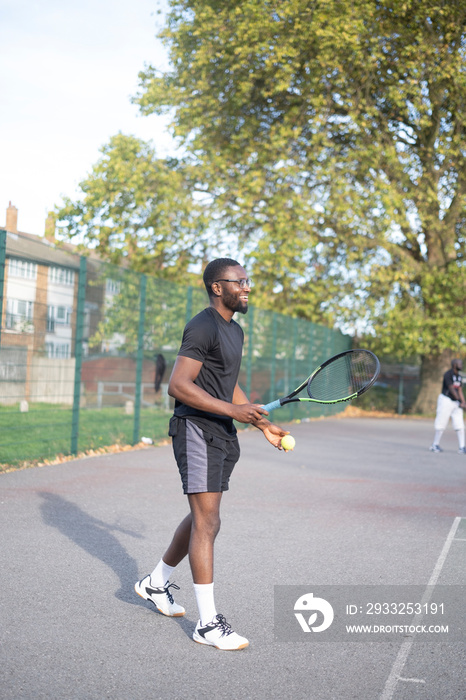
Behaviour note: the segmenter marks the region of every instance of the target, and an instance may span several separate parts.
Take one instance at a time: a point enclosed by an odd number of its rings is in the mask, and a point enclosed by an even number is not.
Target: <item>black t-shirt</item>
[[[460,374],[456,374],[452,368],[444,374],[442,387],[442,391],[441,393],[453,400],[458,400],[456,396],[455,397],[451,391],[450,393],[450,387],[453,386],[457,388],[460,388],[462,384],[462,378]]]
[[[202,362],[202,366],[195,383],[213,397],[231,403],[238,377],[241,363],[244,334],[241,326],[232,319],[229,323],[212,307],[208,307],[189,321],[184,330],[182,342],[178,355],[190,358]],[[176,400],[174,414],[178,417],[187,417],[202,428],[220,436],[233,439],[237,434],[232,418],[198,410]]]

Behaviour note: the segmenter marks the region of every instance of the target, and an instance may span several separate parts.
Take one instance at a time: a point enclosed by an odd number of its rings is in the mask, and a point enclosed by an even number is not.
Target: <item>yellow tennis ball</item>
[[[281,440],[281,444],[284,450],[286,451],[293,450],[295,446],[296,443],[294,438],[290,435],[285,435]]]

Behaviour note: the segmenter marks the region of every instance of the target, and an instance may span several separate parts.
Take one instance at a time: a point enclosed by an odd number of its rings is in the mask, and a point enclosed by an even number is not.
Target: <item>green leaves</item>
[[[138,271],[156,273],[161,277],[174,278],[182,272],[190,279],[187,269],[189,264],[204,257],[208,248],[207,221],[203,206],[193,196],[195,185],[192,168],[175,159],[159,160],[150,145],[134,137],[117,134],[102,149],[102,156],[86,179],[80,185],[82,197],[77,203],[67,199],[57,215],[61,222],[61,232],[74,240],[85,242],[85,246],[93,248],[102,256],[116,264],[125,264]]]
[[[311,319],[338,322],[348,328],[364,325],[394,352],[436,352],[458,341],[455,313],[464,291],[464,231],[466,180],[464,137],[466,132],[465,5],[461,1],[420,3],[415,0],[329,0],[323,4],[304,0],[224,2],[172,1],[172,11],[163,35],[171,54],[172,72],[161,77],[150,71],[141,76],[141,91],[137,99],[145,113],[174,108],[174,129],[187,148],[189,159],[201,169],[203,185],[212,196],[210,214],[236,234],[256,277],[255,300],[262,305],[288,310]],[[447,287],[453,268],[455,281]]]
[[[464,342],[457,319],[465,311],[466,131],[466,5],[461,1],[420,3],[416,0],[282,0],[279,4],[262,0],[172,0],[167,23],[161,35],[169,50],[171,68],[165,74],[150,66],[140,73],[140,92],[134,99],[144,114],[169,112],[173,130],[183,149],[183,159],[159,160],[148,145],[119,133],[103,150],[102,158],[82,185],[83,199],[75,204],[68,201],[60,213],[74,239],[82,236],[115,261],[173,278],[190,264],[223,253],[244,259],[255,280],[253,303],[370,335],[382,350],[398,355],[436,353]]]

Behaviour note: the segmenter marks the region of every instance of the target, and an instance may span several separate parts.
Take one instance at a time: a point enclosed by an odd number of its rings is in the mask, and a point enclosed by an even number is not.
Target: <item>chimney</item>
[[[45,239],[52,243],[55,242],[55,237],[56,217],[54,212],[49,212],[45,222]]]
[[[13,233],[17,233],[18,229],[17,230],[18,214],[18,209],[12,205],[10,200],[9,205],[6,211],[6,230]]]

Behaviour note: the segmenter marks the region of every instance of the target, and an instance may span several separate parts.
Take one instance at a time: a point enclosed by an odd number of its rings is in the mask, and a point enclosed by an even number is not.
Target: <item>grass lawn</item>
[[[72,409],[68,406],[60,406],[48,404],[33,404],[27,413],[20,413],[18,405],[10,406],[0,406],[0,471],[29,463],[33,464],[45,460],[51,460],[60,455],[70,455],[71,449]],[[82,452],[118,444],[123,445],[132,444],[133,436],[134,416],[125,414],[124,408],[81,409],[79,419],[78,451]],[[159,408],[141,408],[139,438],[143,436],[151,437],[155,442],[168,437],[168,422],[171,414]]]
[[[0,406],[0,472],[16,467],[31,465],[71,454],[72,409],[68,406],[61,406],[53,404],[31,404],[27,413],[20,413],[19,404],[11,406]],[[84,408],[80,410],[79,423],[78,452],[82,453],[118,445],[131,445],[133,441],[134,416],[126,415],[123,407],[107,407],[102,409]],[[158,407],[143,407],[140,414],[140,426],[138,440],[143,436],[151,437],[155,442],[168,438],[168,423],[172,412],[167,412]],[[279,411],[272,419],[282,423],[323,415],[332,415],[345,410],[346,404],[338,404],[334,406],[322,406],[304,405],[303,410],[299,404],[291,404]],[[356,401],[354,405],[360,409],[367,411],[382,410],[396,411],[397,401],[397,391],[390,387],[376,387]]]

